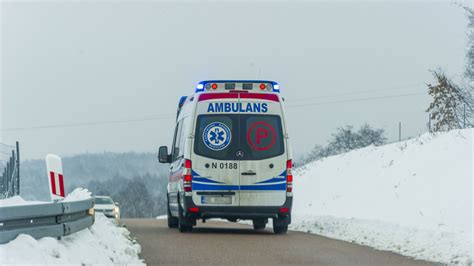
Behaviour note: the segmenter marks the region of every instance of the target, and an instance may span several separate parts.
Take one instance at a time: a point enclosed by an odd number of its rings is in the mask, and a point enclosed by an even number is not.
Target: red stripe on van
[[[244,99],[256,99],[267,100],[276,102],[280,102],[279,101],[278,95],[273,94],[253,93],[204,93],[206,94],[201,94],[199,97],[199,101],[213,100],[220,99],[235,99],[239,98]]]

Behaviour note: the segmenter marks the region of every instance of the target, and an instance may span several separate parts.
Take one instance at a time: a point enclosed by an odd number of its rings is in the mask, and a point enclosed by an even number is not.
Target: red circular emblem
[[[269,124],[262,121],[252,123],[247,132],[247,140],[250,146],[255,150],[262,151],[270,149],[275,143],[276,139],[276,132],[274,128]]]

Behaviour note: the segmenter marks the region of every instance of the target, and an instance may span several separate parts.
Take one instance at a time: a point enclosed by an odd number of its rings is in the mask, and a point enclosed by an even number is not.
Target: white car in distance
[[[113,218],[117,223],[119,218],[120,220],[120,212],[119,205],[118,203],[113,201],[111,197],[107,196],[94,196],[94,201],[95,203],[94,208],[95,212],[102,212],[105,216],[109,218]]]

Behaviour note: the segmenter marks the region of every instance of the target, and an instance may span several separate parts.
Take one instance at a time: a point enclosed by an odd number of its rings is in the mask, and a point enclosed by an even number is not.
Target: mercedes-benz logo
[[[244,156],[244,152],[240,150],[239,149],[236,153],[236,156],[242,158]]]

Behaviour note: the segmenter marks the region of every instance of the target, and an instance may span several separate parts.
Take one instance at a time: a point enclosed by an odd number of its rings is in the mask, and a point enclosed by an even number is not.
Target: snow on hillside
[[[468,264],[472,263],[474,250],[473,233],[474,229],[473,216],[474,211],[473,152],[472,129],[466,129],[437,134],[425,134],[415,139],[378,147],[373,146],[313,162],[295,171],[293,222],[290,229],[305,231],[370,246],[378,249],[391,251],[420,259],[439,262]]]

